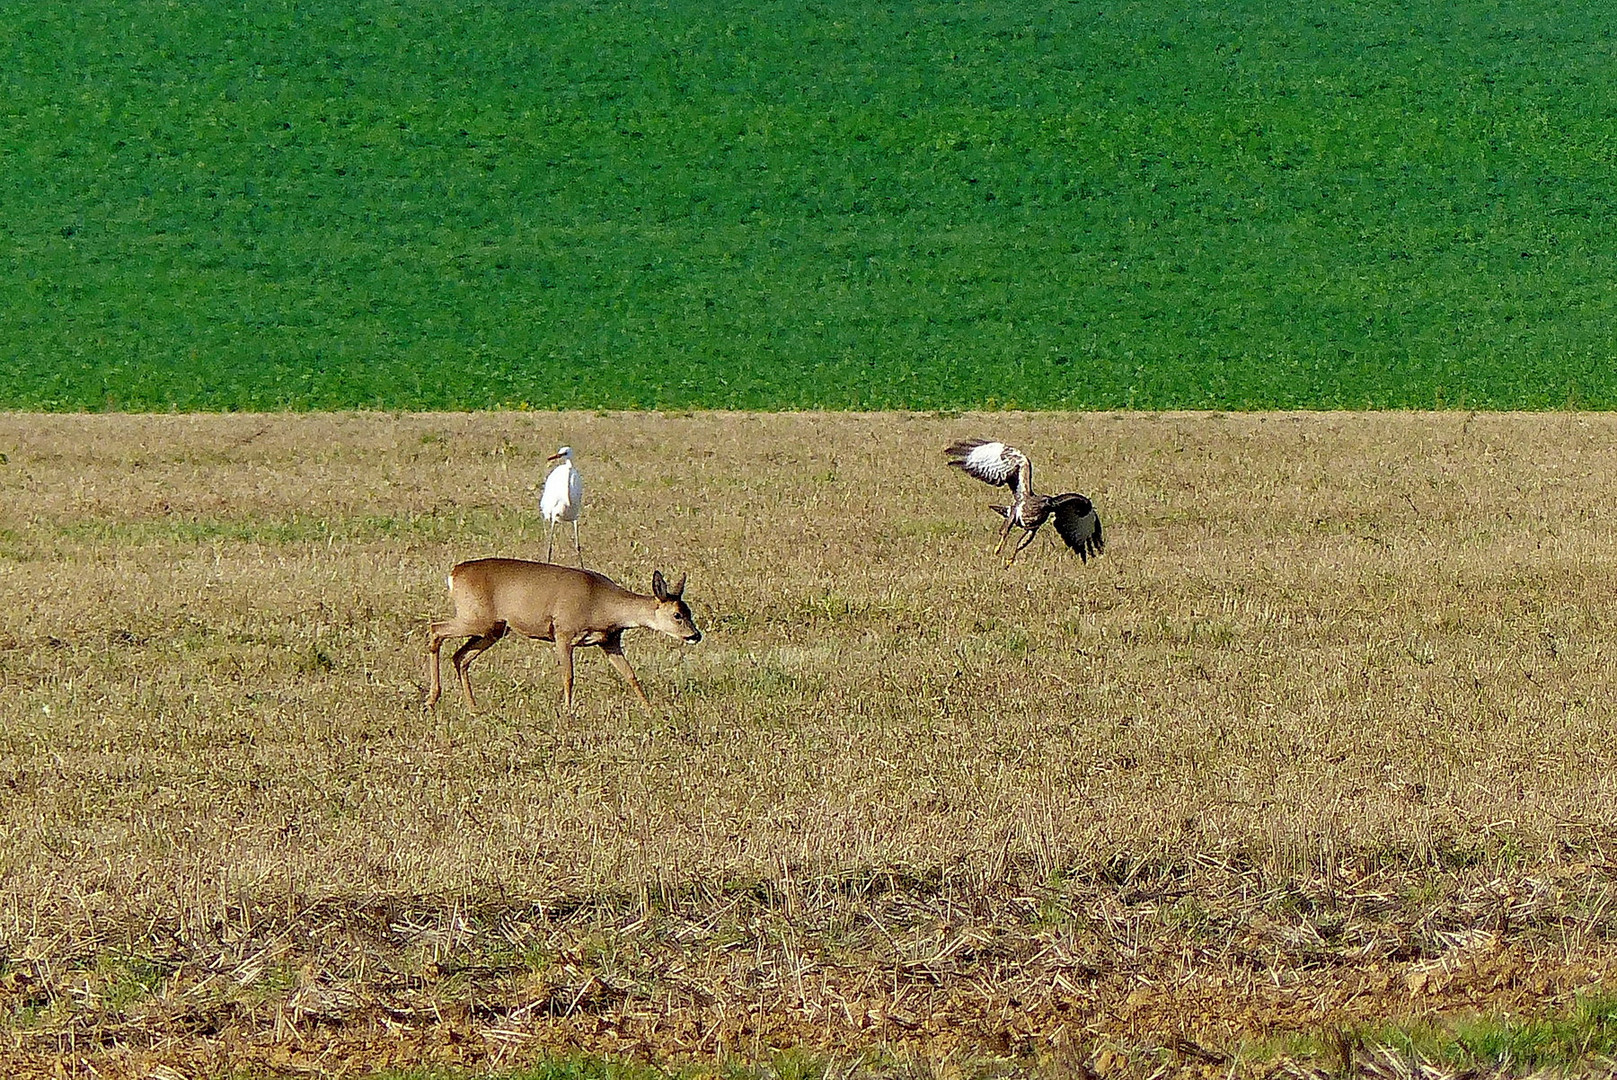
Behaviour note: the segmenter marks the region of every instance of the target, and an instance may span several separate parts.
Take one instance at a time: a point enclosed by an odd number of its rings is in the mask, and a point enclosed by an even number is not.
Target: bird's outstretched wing
[[[1101,523],[1089,499],[1081,494],[1069,493],[1054,497],[1052,508],[1055,528],[1066,544],[1086,562],[1090,556],[1102,554],[1104,546]]]
[[[970,475],[989,484],[1009,487],[1016,496],[1021,497],[1024,482],[1031,490],[1031,462],[1022,452],[1001,442],[974,439],[958,442],[945,449],[949,465],[959,468]]]

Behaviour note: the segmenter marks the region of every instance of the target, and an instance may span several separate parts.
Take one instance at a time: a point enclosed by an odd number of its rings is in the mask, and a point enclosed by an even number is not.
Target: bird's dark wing
[[[959,468],[970,475],[989,484],[1009,487],[1016,496],[1022,496],[1024,482],[1031,491],[1031,462],[1022,452],[1001,442],[974,439],[958,442],[945,449],[949,465]]]
[[[1055,528],[1066,544],[1086,562],[1090,556],[1102,554],[1104,547],[1101,523],[1089,499],[1081,494],[1069,493],[1054,497],[1052,506]]]

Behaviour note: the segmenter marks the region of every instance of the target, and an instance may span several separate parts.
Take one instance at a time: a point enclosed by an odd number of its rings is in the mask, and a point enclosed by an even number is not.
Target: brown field
[[[1588,992],[1617,990],[1617,635],[1617,415],[650,415],[0,416],[0,1059],[14,1076],[343,1075],[428,1062],[495,1070],[576,1052],[663,1062],[772,1062],[786,1049],[841,1072],[1241,1075],[1343,1068],[1376,1023],[1563,1013]],[[477,663],[481,711],[468,713],[451,684],[434,715],[421,712],[426,623],[448,615],[443,573],[463,557],[545,554],[535,489],[558,442],[574,445],[589,492],[582,532],[588,564],[644,592],[654,568],[680,575],[706,640],[694,648],[639,630],[626,643],[659,716],[647,717],[594,649],[580,654],[577,713],[564,715],[550,646],[509,638]],[[941,467],[941,447],[971,433],[1005,438],[1033,454],[1041,490],[1090,493],[1106,523],[1106,556],[1083,566],[1047,530],[1008,571],[993,556],[993,490]]]

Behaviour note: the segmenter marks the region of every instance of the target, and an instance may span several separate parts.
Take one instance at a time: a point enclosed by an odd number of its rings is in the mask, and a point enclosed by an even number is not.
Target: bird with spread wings
[[[1038,494],[1033,490],[1031,461],[1023,452],[998,441],[972,439],[955,443],[945,449],[949,464],[988,484],[1007,487],[1011,494],[1011,505],[990,507],[1005,518],[996,555],[1002,551],[1013,526],[1026,530],[1007,560],[1007,566],[1030,543],[1040,527],[1051,518],[1061,539],[1086,563],[1090,556],[1101,554],[1104,548],[1101,523],[1090,500],[1077,492],[1047,496]]]

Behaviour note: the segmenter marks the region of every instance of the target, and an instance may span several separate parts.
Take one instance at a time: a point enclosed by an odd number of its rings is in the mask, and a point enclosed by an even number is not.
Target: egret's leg
[[[576,517],[572,522],[573,535],[575,544],[575,554],[577,558],[579,567],[582,569],[584,565],[582,560],[582,556],[579,538],[578,523]]]

